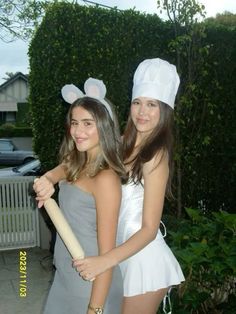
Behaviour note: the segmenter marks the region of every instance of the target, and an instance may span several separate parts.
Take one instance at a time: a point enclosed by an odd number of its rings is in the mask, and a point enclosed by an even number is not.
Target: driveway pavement
[[[32,248],[28,249],[23,249],[4,251],[0,251],[0,314],[42,314],[42,309],[53,277],[52,254],[47,250],[43,250],[39,248]]]

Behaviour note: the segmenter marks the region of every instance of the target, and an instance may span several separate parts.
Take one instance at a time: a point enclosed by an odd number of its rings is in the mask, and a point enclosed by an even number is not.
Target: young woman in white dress
[[[100,257],[88,257],[73,264],[82,275],[89,279],[116,265],[120,264],[123,279],[124,295],[122,314],[155,314],[161,302],[171,286],[180,284],[184,279],[181,269],[173,254],[165,242],[159,228],[160,226],[165,196],[170,190],[172,147],[171,125],[175,98],[179,84],[179,77],[174,66],[163,60],[157,58],[145,60],[139,65],[134,75],[134,82],[130,114],[123,137],[124,155],[124,162],[130,178],[127,184],[122,186],[122,201],[119,218],[117,242],[117,247]]]

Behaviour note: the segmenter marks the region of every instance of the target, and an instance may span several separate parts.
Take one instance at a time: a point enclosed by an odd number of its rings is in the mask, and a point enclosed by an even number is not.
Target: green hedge
[[[199,75],[195,84],[195,88],[188,97],[187,101],[192,103],[192,110],[188,111],[187,104],[182,116],[185,125],[181,129],[181,137],[183,146],[182,155],[182,173],[183,203],[184,207],[201,207],[204,211],[221,209],[234,212],[236,205],[235,197],[236,193],[235,176],[236,178],[236,165],[235,161],[236,155],[236,108],[235,104],[236,94],[236,29],[233,30],[223,26],[215,25],[215,27],[206,24],[206,36],[202,45],[208,45],[209,49],[209,54],[205,56],[204,65],[204,69],[198,67]]]
[[[29,104],[27,103],[18,103],[18,109],[16,117],[16,126],[26,127],[24,126],[29,125],[30,125],[30,119],[31,121],[30,115],[30,111]]]
[[[83,83],[90,76],[103,80],[107,87],[107,96],[116,106],[121,126],[125,122],[129,108],[133,72],[137,65],[143,58],[159,56],[166,57],[161,47],[167,47],[169,33],[163,31],[165,24],[156,16],[149,15],[144,19],[142,14],[132,11],[123,12],[61,3],[53,6],[48,11],[30,46],[30,101],[32,108],[32,119],[35,142],[35,150],[46,168],[56,165],[58,148],[62,138],[65,113],[67,106],[61,99],[60,91],[62,86],[67,83],[73,83],[83,89]],[[47,132],[41,132],[43,126]],[[150,30],[147,35],[146,29]]]
[[[30,102],[32,113],[32,121],[34,140],[34,149],[39,156],[45,170],[55,166],[58,161],[57,156],[64,130],[65,112],[69,106],[63,102],[60,92],[61,88],[64,84],[73,83],[83,90],[83,83],[90,76],[102,79],[107,87],[108,97],[115,105],[118,111],[120,124],[124,126],[129,108],[133,73],[139,62],[146,58],[161,57],[175,64],[175,53],[169,49],[169,43],[174,37],[170,22],[163,22],[157,15],[146,15],[132,10],[124,11],[108,10],[95,7],[88,7],[65,3],[56,3],[49,8],[31,43],[29,51],[30,61]],[[235,156],[235,132],[236,108],[234,104],[236,97],[235,81],[236,55],[236,30],[206,24],[206,37],[202,45],[209,45],[209,53],[201,63],[195,67],[200,73],[187,95],[181,94],[182,116],[183,124],[180,123],[181,146],[182,190],[182,207],[200,207],[205,210],[215,210],[224,209],[230,211],[235,208],[235,188],[234,179],[236,175]],[[182,66],[181,81],[182,91],[187,83],[187,59]],[[173,212],[176,208],[176,202],[168,205]],[[196,57],[195,62],[200,62]]]
[[[4,125],[0,126],[0,137],[4,138],[11,137],[32,137],[32,129],[27,127],[17,127],[14,125],[10,124],[6,123],[8,124],[2,124]]]

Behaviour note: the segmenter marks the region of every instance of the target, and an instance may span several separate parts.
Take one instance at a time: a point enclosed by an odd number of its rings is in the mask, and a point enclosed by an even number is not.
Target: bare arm
[[[65,179],[66,175],[65,174],[65,170],[63,165],[58,165],[58,166],[51,170],[47,172],[36,181],[34,183],[33,188],[37,195],[36,199],[38,202],[38,206],[39,208],[43,206],[44,201],[52,196],[55,192],[54,185],[60,181],[60,180]]]
[[[94,187],[93,192],[95,199],[96,203],[97,217],[97,227],[98,247],[99,255],[105,254],[114,248],[116,243],[116,237],[118,218],[119,211],[121,198],[121,185],[119,177],[111,170],[105,170],[100,173],[95,179]],[[94,305],[104,305],[110,287],[112,276],[112,270],[110,269],[98,276],[93,283],[93,285],[91,294],[90,303]],[[83,272],[81,275],[83,276]]]
[[[110,268],[133,255],[150,243],[156,236],[159,226],[162,214],[166,187],[169,173],[168,162],[168,157],[164,155],[157,167],[155,167],[158,162],[158,157],[145,164],[143,169],[144,185],[144,200],[143,207],[142,226],[137,232],[124,243],[100,257],[87,258],[79,261],[76,265],[80,271],[83,270],[89,272],[91,275],[90,279],[101,273],[105,270]]]

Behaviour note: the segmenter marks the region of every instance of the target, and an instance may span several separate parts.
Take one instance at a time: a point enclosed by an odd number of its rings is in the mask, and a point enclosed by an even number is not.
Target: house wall
[[[0,86],[0,123],[14,123],[18,120],[17,117],[17,112],[21,112],[23,107],[27,101],[29,93],[29,86],[28,82],[26,78],[23,74],[18,73],[16,76],[11,78],[6,82]],[[19,115],[20,117],[23,115]]]
[[[1,90],[0,95],[0,102],[10,102],[14,101],[18,103],[21,102],[27,102],[27,98],[29,93],[28,87],[28,83],[24,80],[22,78],[18,78],[18,79],[11,83]]]

